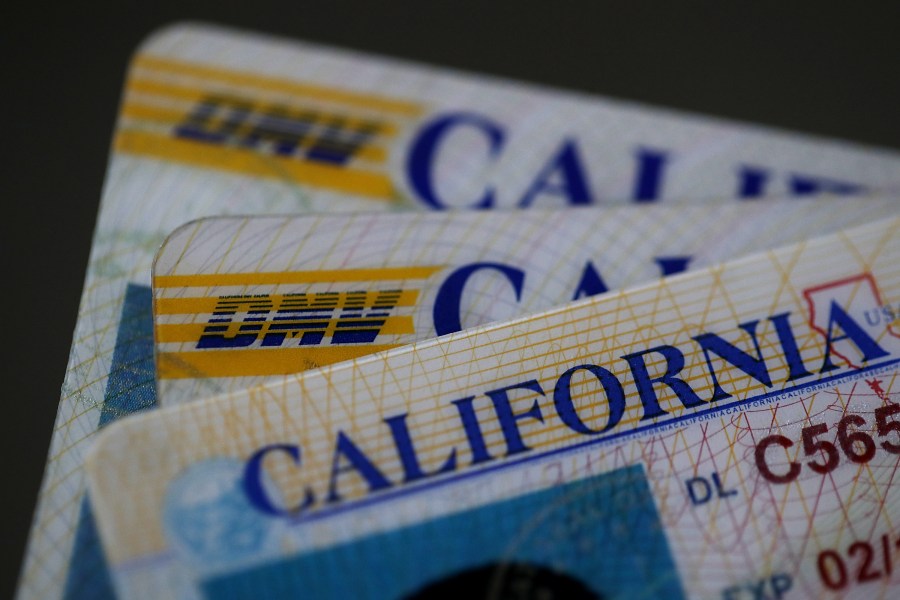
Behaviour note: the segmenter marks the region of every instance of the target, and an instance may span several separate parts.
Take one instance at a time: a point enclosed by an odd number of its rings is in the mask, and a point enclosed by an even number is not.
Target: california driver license
[[[100,433],[87,463],[91,499],[117,591],[123,598],[253,598],[265,593],[330,598],[419,598],[470,590],[509,595],[516,590],[577,598],[698,597],[893,598],[900,583],[895,567],[900,540],[900,498],[894,484],[900,456],[900,405],[896,389],[900,351],[900,219],[889,219],[508,321],[483,326],[291,376],[250,389],[128,418]]]

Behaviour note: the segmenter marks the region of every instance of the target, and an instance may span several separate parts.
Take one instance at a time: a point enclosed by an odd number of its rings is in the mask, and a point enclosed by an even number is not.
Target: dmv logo
[[[286,375],[391,349],[407,341],[416,332],[414,320],[423,281],[440,269],[433,266],[400,267],[272,272],[158,274],[154,276],[154,306],[158,379]],[[206,290],[201,296],[194,295],[198,289]]]
[[[376,292],[363,291],[300,293],[277,296],[266,294],[247,296],[220,296],[206,327],[196,345],[197,349],[243,348],[256,344],[264,348],[281,347],[290,345],[311,346],[322,344],[327,337],[331,344],[364,344],[374,342],[401,297],[403,290],[396,289]]]
[[[378,121],[369,119],[356,119],[340,113],[328,113],[310,108],[292,108],[282,104],[260,105],[242,97],[211,94],[203,98],[174,130],[175,136],[215,144],[235,145],[250,149],[268,149],[273,155],[286,156],[335,165],[343,165],[362,152],[386,125]]]
[[[114,150],[200,167],[308,185],[390,202],[396,198],[396,188],[383,167],[388,155],[387,145],[409,118],[420,116],[422,108],[414,103],[333,88],[144,55],[134,59],[114,143]]]

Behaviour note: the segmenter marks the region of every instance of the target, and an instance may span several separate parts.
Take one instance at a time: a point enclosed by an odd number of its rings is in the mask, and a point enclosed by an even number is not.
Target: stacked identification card
[[[123,93],[82,298],[43,482],[19,585],[19,598],[111,598],[114,590],[96,528],[100,515],[85,494],[84,459],[99,429],[126,415],[158,406],[153,309],[173,308],[162,343],[160,389],[187,385],[185,396],[203,396],[272,377],[474,324],[523,314],[690,267],[703,248],[731,250],[730,256],[836,229],[845,213],[848,225],[879,217],[887,201],[878,191],[900,189],[900,153],[825,140],[346,51],[199,24],[177,24],[152,34],[133,55]],[[373,279],[285,282],[263,277],[255,292],[243,280],[231,289],[183,289],[197,304],[153,300],[150,274],[156,252],[171,233],[204,216],[354,213],[348,224],[378,220],[376,263],[354,267],[349,238],[329,224],[334,243],[320,238],[314,252],[283,267],[302,271],[423,267],[421,280],[403,276],[386,287],[366,287]],[[510,250],[490,250],[485,238],[508,235],[516,226],[513,217],[493,230],[472,215],[460,231],[431,224],[429,246],[403,246],[415,238],[399,209],[418,211],[518,209],[558,210],[617,204],[661,204],[697,243],[684,245],[676,234],[669,247],[652,211],[585,218],[585,224],[552,234],[558,257],[534,261],[543,238],[536,219]],[[242,362],[257,349],[277,350],[270,323],[263,322],[248,347],[227,347],[255,332],[234,320],[248,311],[331,310],[324,329],[318,324],[299,332],[296,313],[284,322],[284,352]],[[573,244],[574,236],[589,236],[588,228],[618,236],[631,229],[649,237],[649,250],[616,250],[626,263],[616,266]],[[847,199],[771,217],[755,216],[744,230],[735,216],[702,217],[704,211],[746,202],[767,207],[794,202],[792,197],[822,195]],[[443,277],[455,270],[461,313],[427,319]],[[260,265],[228,263],[241,274],[281,272],[266,262],[266,240],[262,237],[241,247],[259,252]],[[232,371],[193,352],[211,350],[241,357]],[[222,297],[259,294],[260,305],[216,304]],[[417,254],[388,256],[388,243]],[[538,220],[561,223],[569,218],[544,214]],[[695,206],[689,217],[677,217],[678,207]],[[498,266],[465,270],[466,265],[492,262]],[[735,223],[732,230],[714,228],[717,221]],[[337,296],[312,296],[327,288]],[[180,293],[174,284],[162,295]],[[327,303],[303,307],[304,300]]]
[[[896,198],[867,197],[705,206],[593,208],[557,210],[334,215],[279,217],[220,217],[198,220],[181,227],[165,241],[155,261],[153,278],[158,400],[163,406],[247,388],[279,375],[290,374],[488,323],[507,319],[693,268],[900,214]]]
[[[900,551],[900,496],[894,486],[900,457],[900,405],[897,391],[900,332],[900,218],[890,219],[616,293],[612,292],[508,322],[480,327],[275,381],[269,384],[128,419],[101,433],[87,463],[92,500],[117,590],[123,598],[220,598],[303,597],[326,598],[535,597],[583,598],[696,597],[894,598],[900,590],[897,555]]]

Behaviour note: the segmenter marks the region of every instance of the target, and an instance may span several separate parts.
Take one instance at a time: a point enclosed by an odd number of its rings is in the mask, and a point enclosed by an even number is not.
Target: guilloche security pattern
[[[414,212],[387,214],[219,217],[190,222],[169,236],[156,257],[153,279],[158,401],[164,406],[251,387],[280,375],[294,373],[476,326],[544,310],[567,302],[804,239],[898,214],[897,199],[872,197],[823,199],[703,206],[596,207],[564,210]]]
[[[610,293],[504,323],[488,325],[293,376],[266,385],[125,420],[102,433],[87,462],[90,490],[117,589],[123,598],[310,594],[315,597],[412,597],[475,581],[509,585],[550,569],[588,597],[736,597],[762,589],[769,596],[885,598],[896,596],[900,575],[894,572],[900,510],[895,481],[900,442],[898,299],[900,295],[900,220],[894,218],[620,292]]]

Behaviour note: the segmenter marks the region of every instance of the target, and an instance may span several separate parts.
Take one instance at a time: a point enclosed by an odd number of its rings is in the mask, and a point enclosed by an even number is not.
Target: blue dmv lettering
[[[366,147],[374,143],[385,127],[378,121],[355,119],[348,115],[323,112],[312,107],[296,110],[280,104],[264,105],[244,97],[212,94],[200,99],[182,122],[173,129],[173,136],[206,144],[235,146],[267,152],[279,156],[340,166],[347,164]]]
[[[465,131],[483,138],[485,145],[483,172],[499,160],[507,149],[508,129],[489,117],[470,112],[452,112],[438,115],[423,125],[413,136],[406,159],[406,177],[415,199],[429,208],[440,210],[455,207],[489,209],[498,206],[498,189],[487,185],[476,198],[449,198],[435,186],[434,174],[441,159],[443,149],[458,132]],[[531,179],[524,192],[513,192],[518,199],[514,204],[518,207],[530,207],[538,197],[548,196],[560,199],[564,205],[596,204],[602,200],[602,190],[591,190],[591,169],[598,168],[583,156],[578,138],[564,136]],[[666,173],[678,166],[678,156],[671,149],[640,147],[633,148],[632,201],[642,203],[657,201],[665,196]],[[785,194],[801,196],[824,192],[836,194],[851,194],[864,192],[862,185],[801,173],[789,172],[780,176]],[[735,179],[734,193],[739,199],[754,199],[770,193],[775,174],[771,168],[758,165],[736,165],[732,175]],[[205,121],[205,114],[200,114],[196,120]]]
[[[579,282],[571,299],[573,301],[607,292],[608,288],[602,277],[591,261],[587,261],[583,270]]]
[[[582,362],[568,367],[557,377],[550,396],[538,380],[532,378],[451,401],[464,441],[462,446],[450,448],[439,467],[427,470],[418,455],[410,422],[411,415],[406,412],[384,418],[396,463],[380,465],[344,431],[336,431],[330,476],[321,502],[309,487],[296,507],[281,506],[269,493],[272,487],[263,483],[262,466],[267,455],[278,453],[289,457],[298,470],[302,470],[300,443],[268,445],[251,454],[244,471],[243,489],[250,504],[264,514],[277,517],[300,517],[317,507],[347,502],[340,490],[344,478],[353,477],[367,486],[367,495],[398,486],[466,470],[502,459],[533,453],[527,435],[541,430],[556,418],[571,432],[596,441],[633,433],[619,426],[626,407],[626,385],[633,385],[642,411],[641,422],[654,421],[644,428],[665,428],[676,418],[661,405],[660,394],[665,394],[693,412],[676,417],[682,420],[733,395],[726,387],[734,378],[734,370],[753,379],[770,389],[775,386],[771,373],[787,373],[782,383],[814,376],[800,357],[789,311],[761,319],[754,319],[737,325],[737,331],[726,337],[709,331],[689,338],[694,347],[690,353],[674,345],[661,344],[618,357],[628,369],[617,376],[615,368]],[[851,342],[861,352],[863,364],[891,355],[835,301],[831,304],[824,341],[818,375],[838,369],[831,346],[837,342]],[[713,384],[712,394],[704,399],[682,375],[688,356],[700,356],[698,366],[705,370]],[[499,429],[506,451],[495,455],[489,451],[483,431]],[[768,329],[779,342],[767,345],[767,356],[758,339],[761,329]],[[577,407],[571,392],[573,377],[583,391]],[[753,396],[738,404],[752,404],[759,399]],[[386,473],[402,473],[402,478],[390,479]],[[594,416],[586,423],[587,410]],[[850,363],[845,369],[856,370]]]
[[[367,291],[293,293],[278,298],[271,294],[227,295],[218,298],[214,309],[196,345],[197,349],[244,348],[257,344],[261,347],[278,347],[294,344],[301,346],[319,345],[327,342],[334,345],[370,343],[375,340],[401,297],[402,289]]]

